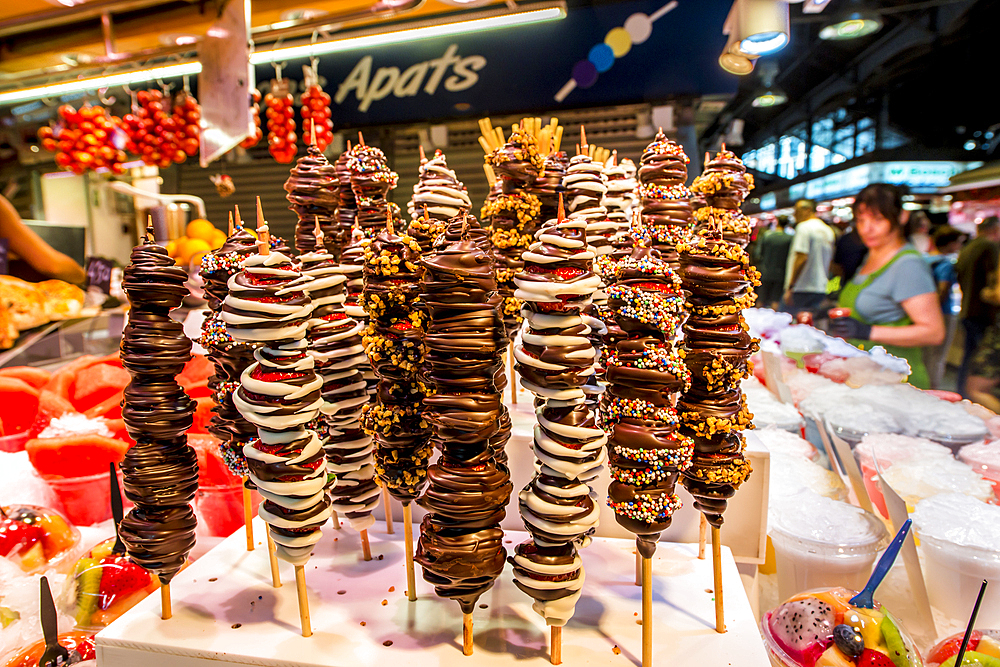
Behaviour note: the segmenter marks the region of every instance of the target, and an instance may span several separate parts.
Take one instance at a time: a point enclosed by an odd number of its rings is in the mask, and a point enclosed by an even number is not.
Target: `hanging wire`
[[[98,90],[98,98],[103,105],[107,106],[111,106],[115,104],[117,100],[115,96],[106,96],[110,88],[106,87]]]

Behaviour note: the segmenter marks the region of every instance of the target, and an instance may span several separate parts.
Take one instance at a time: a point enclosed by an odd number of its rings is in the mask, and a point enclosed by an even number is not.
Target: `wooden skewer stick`
[[[463,654],[470,657],[473,653],[473,618],[471,613],[463,613]]]
[[[359,141],[359,145],[364,147],[365,143],[362,132],[359,129],[358,133]]]
[[[161,618],[166,621],[172,617],[172,612],[170,588],[170,584],[166,583],[161,586]]]
[[[372,559],[371,551],[370,546],[367,529],[363,529],[365,530],[360,531],[360,535],[362,547],[363,557],[365,561],[371,561]]]
[[[635,552],[635,586],[642,586],[642,556],[637,549]]]
[[[331,515],[332,527],[336,530],[341,530],[341,526],[339,517],[336,511],[333,511]]]
[[[391,497],[386,488],[384,486],[382,490],[383,496],[383,502],[385,510],[385,514],[386,530],[387,534],[394,534],[394,529],[392,512]]]
[[[516,405],[518,401],[517,394],[517,380],[515,366],[515,361],[513,351],[513,342],[511,342],[509,349],[509,373],[510,376],[509,380],[511,389],[511,401],[512,405]]]
[[[550,662],[554,665],[560,665],[562,662],[561,651],[562,653],[562,626],[550,626]]]
[[[270,568],[272,580],[272,586],[275,588],[280,588],[282,584],[278,567],[278,560],[276,554],[276,549],[275,544],[268,530],[265,530],[266,533],[269,559]]]
[[[704,514],[700,514],[699,541],[698,558],[704,561],[706,548],[707,525],[707,520]]]
[[[405,557],[407,584],[407,594],[408,600],[412,602],[417,600],[415,585],[414,558],[412,521],[411,507],[409,502],[403,505],[403,517],[405,544]]]
[[[721,537],[719,528],[712,526],[712,533],[713,565],[716,622],[716,630],[719,634],[727,632],[724,617],[723,588],[721,566]]]
[[[424,164],[427,160],[423,146],[421,144],[419,145],[418,146],[419,152],[420,164]]]
[[[310,613],[305,579],[304,566],[300,565],[295,565],[295,576],[301,628],[303,637],[308,637],[312,636]]]
[[[251,495],[250,490],[245,486],[249,478],[243,477],[243,499],[246,539],[246,545],[247,551],[254,551],[254,541],[252,521]]]
[[[642,558],[642,654],[641,661],[642,667],[653,667],[653,625],[652,602],[652,561],[648,558]]]

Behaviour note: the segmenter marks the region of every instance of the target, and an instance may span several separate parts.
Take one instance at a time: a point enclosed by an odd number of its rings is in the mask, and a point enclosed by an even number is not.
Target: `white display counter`
[[[463,664],[481,667],[548,664],[548,633],[543,620],[531,610],[531,599],[514,587],[508,566],[494,588],[482,596],[475,612],[475,656],[466,659],[461,652],[462,615],[456,602],[437,598],[417,570],[418,601],[406,601],[401,525],[394,535],[386,535],[381,521],[370,531],[374,561],[363,562],[357,533],[327,529],[306,569],[314,636],[301,637],[292,566],[281,564],[283,587],[272,589],[262,523],[254,521],[258,548],[248,554],[241,530],[177,575],[172,584],[173,619],[160,620],[160,597],[153,594],[97,636],[97,653],[100,667],[220,667],[226,665],[357,667],[438,667]],[[711,549],[707,560],[696,559],[697,545],[663,543],[654,558],[654,618],[656,643],[654,664],[675,667],[767,667],[769,662],[730,550],[722,549],[727,634],[714,631]],[[634,585],[634,541],[600,537],[582,553],[588,578],[575,616],[563,632],[563,664],[621,666],[639,663],[641,649],[640,588]],[[506,532],[505,545],[509,551],[527,536],[522,532]]]

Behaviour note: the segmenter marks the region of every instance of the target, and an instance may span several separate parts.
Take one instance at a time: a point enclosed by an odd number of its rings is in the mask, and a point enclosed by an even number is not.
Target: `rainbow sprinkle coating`
[[[616,503],[609,497],[608,504],[616,513],[634,520],[650,523],[656,523],[661,522],[672,516],[674,512],[680,509],[682,505],[677,495],[664,493],[657,496],[646,495],[640,497],[629,503]]]
[[[673,406],[657,407],[644,400],[623,398],[615,396],[608,396],[605,405],[606,420],[612,423],[624,418],[655,421],[662,424],[673,425],[678,424],[678,414]]]

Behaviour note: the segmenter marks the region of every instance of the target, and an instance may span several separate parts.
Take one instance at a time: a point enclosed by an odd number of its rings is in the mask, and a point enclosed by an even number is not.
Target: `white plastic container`
[[[810,589],[840,586],[856,590],[863,588],[869,577],[877,555],[889,537],[884,524],[874,515],[859,508],[806,491],[781,499],[782,508],[772,508],[772,521],[769,532],[775,552],[779,599],[786,599],[796,594]]]

